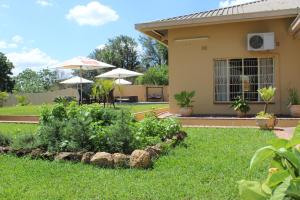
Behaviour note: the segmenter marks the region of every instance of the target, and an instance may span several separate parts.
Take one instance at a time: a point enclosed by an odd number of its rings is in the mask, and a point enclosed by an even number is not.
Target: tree
[[[3,91],[12,92],[14,86],[14,82],[11,77],[12,73],[12,69],[14,68],[13,64],[10,62],[4,54],[0,52],[0,92]]]
[[[39,71],[38,74],[43,86],[44,90],[48,91],[56,82],[57,80],[57,71],[52,71],[48,69],[43,69]]]
[[[132,70],[136,70],[140,63],[139,61],[137,47],[138,49],[138,45],[136,41],[132,38],[128,36],[121,35],[109,40],[107,44],[106,44],[104,48],[94,50],[90,55],[91,58],[104,62],[111,64],[118,67],[127,69]]]
[[[147,67],[159,65],[168,65],[168,50],[165,46],[149,37],[144,36],[140,36],[139,40],[144,50],[143,54],[141,56],[142,63]]]
[[[42,69],[41,71],[37,72],[34,71],[30,69],[25,69],[25,70],[15,77],[15,89],[17,92],[28,93],[37,93],[47,91],[53,86],[57,79],[57,74],[55,71],[51,71],[47,69]]]
[[[168,85],[169,83],[168,78],[169,80],[168,71],[168,66],[166,65],[160,65],[162,66],[157,66],[149,67],[142,77],[141,76],[136,79],[136,83],[139,84],[146,85],[144,84],[155,85]]]

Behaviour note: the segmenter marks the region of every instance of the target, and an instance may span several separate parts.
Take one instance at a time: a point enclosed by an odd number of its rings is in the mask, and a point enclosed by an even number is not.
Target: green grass
[[[0,133],[1,133],[12,136],[17,136],[21,134],[35,133],[38,126],[35,124],[20,124],[4,123],[0,123]]]
[[[0,156],[0,169],[1,173],[0,190],[0,197],[16,200],[21,199],[94,199],[104,199],[169,200],[177,199],[188,200],[194,199],[209,200],[221,200],[238,199],[237,181],[241,179],[253,179],[248,176],[249,161],[256,150],[261,147],[266,145],[266,141],[274,137],[271,132],[266,132],[255,129],[218,129],[203,128],[199,129],[187,129],[189,136],[186,141],[187,147],[178,147],[167,156],[161,157],[155,164],[153,170],[124,170],[102,169],[87,165],[51,162],[18,158],[4,155]],[[257,178],[263,175],[263,171],[259,171],[253,176]]]
[[[0,108],[0,115],[18,115],[16,116],[23,115],[39,115],[41,110],[42,105],[29,105],[27,106],[20,106],[6,107]],[[138,112],[150,110],[154,108],[156,109],[159,108],[168,108],[169,105],[167,104],[123,104],[121,105],[117,105],[118,108],[129,108],[133,113]],[[47,105],[50,107],[53,105]]]

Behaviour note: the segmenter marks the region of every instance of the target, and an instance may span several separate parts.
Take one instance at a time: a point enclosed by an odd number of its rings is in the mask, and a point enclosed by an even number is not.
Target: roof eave
[[[270,19],[283,18],[294,17],[298,15],[299,9],[295,8],[293,9],[280,10],[272,11],[258,12],[252,13],[240,14],[224,16],[219,16],[203,18],[191,19],[184,20],[162,21],[143,23],[137,24],[136,23],[135,28],[140,31],[143,32],[154,30],[163,30],[176,28],[183,27],[195,26],[204,25],[210,25],[228,23],[240,22],[249,21],[261,20]]]
[[[290,27],[289,32],[297,38],[300,38],[300,13],[295,20],[293,22]]]

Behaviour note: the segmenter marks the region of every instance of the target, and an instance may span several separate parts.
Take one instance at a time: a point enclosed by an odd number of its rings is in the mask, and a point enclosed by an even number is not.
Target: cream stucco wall
[[[277,92],[275,100],[275,104],[270,107],[270,111],[279,114],[288,114],[287,106],[288,88],[295,87],[300,93],[300,41],[293,38],[288,31],[290,25],[294,19],[276,19],[274,20],[257,21],[215,25],[172,29],[168,31],[169,51],[170,79],[170,85],[169,89],[170,97],[170,106],[171,112],[176,112],[178,108],[173,97],[175,93],[185,90],[195,90],[196,94],[194,106],[194,113],[199,114],[235,114],[228,104],[214,104],[213,60],[217,58],[244,58],[272,56],[275,61],[275,81]],[[275,32],[276,42],[277,46],[275,50],[266,52],[251,52],[247,51],[247,34],[256,32]],[[191,38],[201,36],[207,36],[208,40],[180,41],[174,41],[183,38]],[[260,104],[251,104],[251,113],[256,113],[264,107]]]

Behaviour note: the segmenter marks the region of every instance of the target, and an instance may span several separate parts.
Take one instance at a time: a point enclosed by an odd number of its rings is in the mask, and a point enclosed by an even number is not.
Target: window
[[[221,59],[215,60],[214,67],[214,73],[215,101],[218,102],[226,102],[233,101],[236,97],[240,96],[249,101],[254,102],[259,102],[260,100],[257,90],[264,87],[274,86],[274,63],[273,58],[246,58],[242,59]]]

